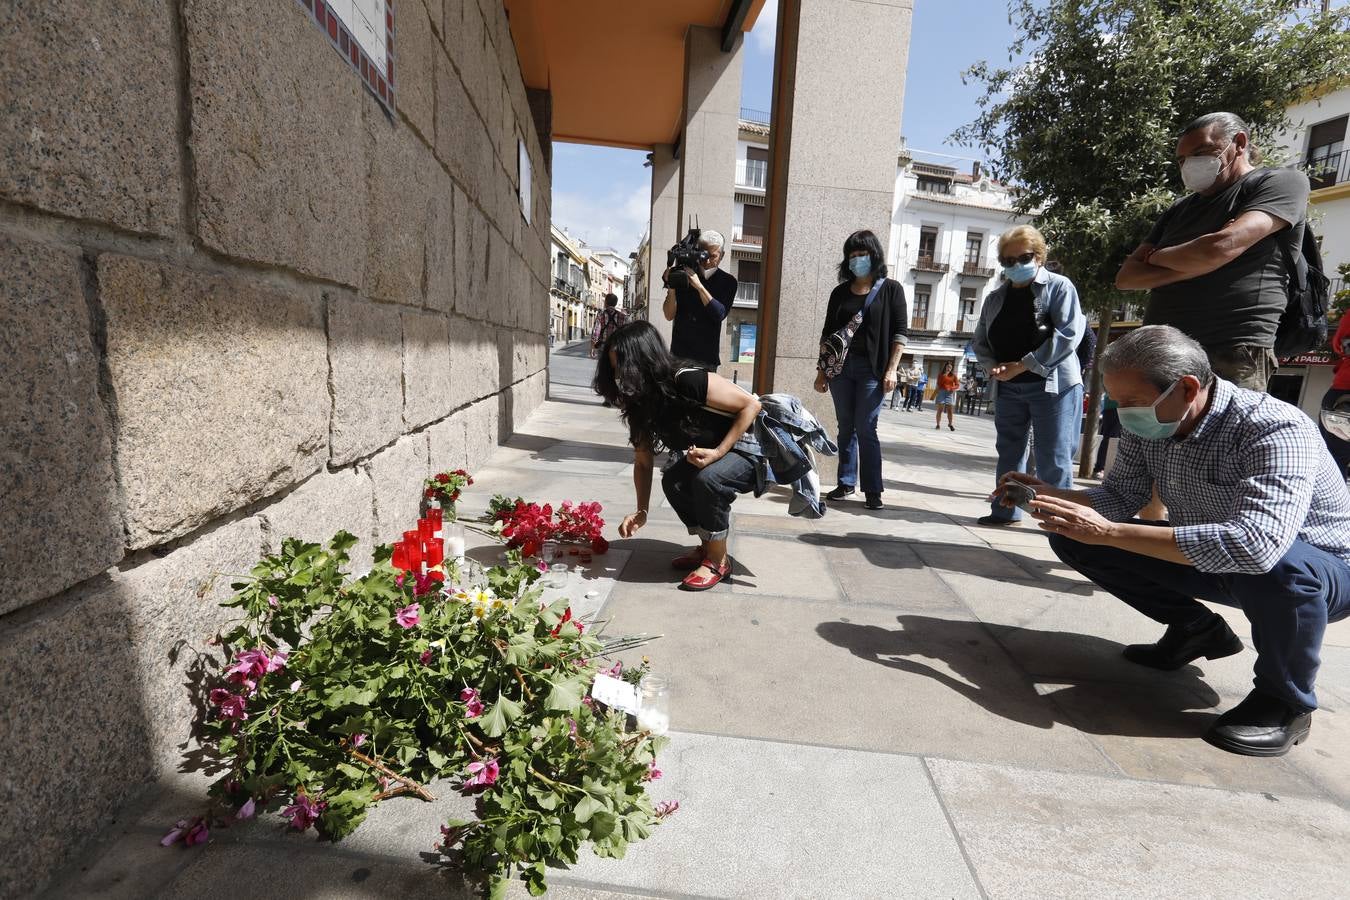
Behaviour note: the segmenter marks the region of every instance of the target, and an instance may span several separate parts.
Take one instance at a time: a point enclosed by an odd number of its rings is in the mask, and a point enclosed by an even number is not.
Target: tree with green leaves
[[[1236,112],[1250,124],[1253,147],[1271,150],[1275,136],[1288,125],[1286,110],[1318,85],[1338,85],[1350,78],[1350,11],[1289,0],[1009,0],[1009,20],[1021,29],[1008,58],[1025,62],[998,68],[979,62],[964,77],[984,86],[978,118],[952,135],[960,143],[981,148],[990,160],[992,174],[1015,185],[1019,211],[1033,215],[1050,243],[1052,253],[1077,286],[1086,312],[1099,318],[1098,355],[1105,350],[1114,310],[1142,296],[1121,293],[1114,285],[1116,270],[1183,189],[1174,156],[1179,130],[1196,117],[1214,111]],[[1091,447],[1101,390],[1099,369],[1093,380],[1084,445]],[[1081,473],[1086,474],[1091,456],[1084,452]]]

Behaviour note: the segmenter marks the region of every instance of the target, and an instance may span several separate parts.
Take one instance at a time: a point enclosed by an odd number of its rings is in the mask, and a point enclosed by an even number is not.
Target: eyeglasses
[[[998,262],[1005,267],[1010,267],[1017,264],[1025,264],[1033,261],[1036,257],[1035,252],[1028,252],[1015,257],[998,256]]]

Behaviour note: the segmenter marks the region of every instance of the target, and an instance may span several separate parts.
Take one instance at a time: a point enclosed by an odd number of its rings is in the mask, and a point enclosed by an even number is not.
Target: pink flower
[[[646,780],[649,781],[655,781],[660,779],[663,775],[662,771],[657,768],[655,761],[650,764]]]
[[[578,732],[577,725],[574,719],[569,718],[569,737],[574,742],[576,741]]]
[[[274,608],[278,607],[279,603],[278,599],[276,595],[273,594],[268,596],[267,601],[270,607]]]
[[[419,661],[425,666],[430,666],[433,656],[432,649],[426,649],[419,656]]]
[[[188,827],[188,820],[179,820],[175,825],[160,841],[161,846],[168,847],[178,842]]]
[[[360,747],[367,741],[367,736],[363,733],[357,733],[352,736],[351,741],[353,747]]]
[[[536,569],[541,573],[546,573],[549,569],[549,564],[542,558],[536,562]]]
[[[479,692],[475,689],[466,687],[460,692],[460,700],[466,704],[466,717],[471,719],[479,717],[483,713],[485,709],[480,697]]]
[[[600,669],[599,674],[615,677],[620,677],[622,672],[622,661],[616,661],[611,667]]]
[[[245,820],[253,818],[256,812],[256,804],[254,798],[250,797],[239,809],[236,813],[235,820]]]
[[[463,783],[464,788],[483,786],[489,786],[495,783],[499,775],[499,764],[496,757],[485,762],[473,762],[468,765],[467,770],[469,776]]]
[[[291,692],[296,692],[301,688],[302,684],[301,680],[298,679],[291,683],[290,688],[289,688]]]
[[[191,847],[204,843],[209,839],[209,828],[205,820],[199,816],[189,820],[179,820],[175,825],[160,841],[161,845],[166,847],[171,846],[181,840],[185,846]]]
[[[245,697],[235,694],[223,688],[217,688],[210,691],[209,696],[210,702],[218,707],[219,715],[223,718],[243,721],[248,718]]]
[[[420,620],[419,617],[420,605],[417,603],[413,603],[397,611],[396,617],[396,621],[398,625],[405,629],[410,629],[417,626]]]
[[[316,822],[326,805],[323,801],[316,802],[308,796],[302,793],[296,797],[292,804],[281,811],[281,816],[290,820],[291,827],[298,831],[305,831]]]
[[[420,597],[433,593],[440,582],[430,573],[426,574],[414,573],[414,596]]]
[[[246,687],[251,694],[256,687],[257,682],[262,676],[283,669],[288,655],[285,651],[270,655],[265,649],[257,648],[236,653],[234,661],[226,670],[227,679],[233,683],[240,684]]]
[[[401,588],[404,583],[405,579],[405,575],[401,572],[397,575],[395,580],[397,585]]]
[[[655,814],[658,819],[664,819],[674,814],[681,807],[678,801],[670,800],[672,801],[664,801],[657,805],[655,809]]]

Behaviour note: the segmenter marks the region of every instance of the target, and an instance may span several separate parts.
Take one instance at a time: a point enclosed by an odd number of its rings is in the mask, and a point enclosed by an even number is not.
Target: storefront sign
[[[360,75],[362,80],[381,102],[392,109],[394,86],[393,41],[394,13],[388,0],[296,0],[309,14],[334,47]]]
[[[749,323],[742,323],[739,328],[737,335],[737,361],[744,362],[754,361],[755,356],[757,325]]]
[[[1289,357],[1279,359],[1280,366],[1333,366],[1337,363],[1335,356],[1329,351],[1314,351]]]

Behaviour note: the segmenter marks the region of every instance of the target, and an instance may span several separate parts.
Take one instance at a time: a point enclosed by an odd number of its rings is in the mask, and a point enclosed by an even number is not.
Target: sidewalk
[[[650,524],[634,540],[618,541],[590,572],[612,634],[664,634],[642,651],[674,681],[672,738],[654,794],[681,801],[680,812],[620,862],[585,856],[575,870],[550,873],[551,896],[570,900],[624,897],[1159,897],[1344,896],[1350,843],[1350,623],[1328,630],[1312,737],[1283,759],[1257,760],[1222,753],[1199,739],[1216,714],[1244,697],[1250,686],[1252,652],[1166,674],[1130,665],[1119,656],[1122,644],[1156,640],[1160,629],[1062,567],[1033,527],[999,530],[974,527],[993,472],[993,419],[959,415],[956,433],[934,430],[932,409],[924,413],[882,412],[887,509],[875,515],[848,501],[817,523],[787,517],[785,493],[738,500],[732,541],[736,581],[703,594],[679,593],[668,561],[688,537],[656,490]],[[461,897],[418,853],[430,849],[445,802],[387,801],[353,837],[335,847],[283,834],[265,822],[221,832],[204,848],[163,850],[155,843],[171,820],[189,809],[200,779],[165,779],[161,796],[127,812],[107,843],[55,895],[146,897]],[[599,500],[611,525],[632,508],[631,459],[619,421],[582,386],[586,367],[580,353],[556,352],[551,399],[477,476],[471,506],[498,492],[544,501]],[[1245,640],[1249,631],[1239,612],[1222,610]]]

